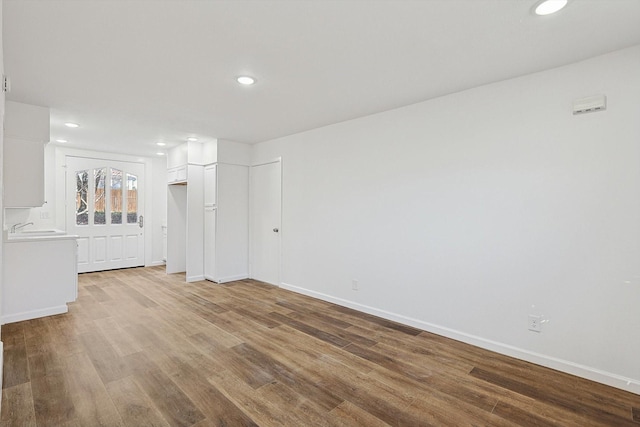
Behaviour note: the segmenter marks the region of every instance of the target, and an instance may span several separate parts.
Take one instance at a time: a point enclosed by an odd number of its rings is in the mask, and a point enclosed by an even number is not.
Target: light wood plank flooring
[[[1,426],[414,426],[431,425],[614,426],[640,426],[640,396],[539,367],[415,329],[250,280],[221,285],[205,282],[185,284],[183,275],[166,275],[160,266],[80,275],[79,297],[67,314],[2,326],[5,357]]]

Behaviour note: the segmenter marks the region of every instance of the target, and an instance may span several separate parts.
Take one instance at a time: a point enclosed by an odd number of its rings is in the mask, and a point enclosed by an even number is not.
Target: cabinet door
[[[171,168],[167,170],[167,180],[168,184],[172,184],[183,183],[187,181],[187,165]]]
[[[247,166],[231,165],[218,163],[218,189],[217,222],[219,226],[216,230],[216,278],[223,283],[230,281],[243,279],[248,277],[248,264],[249,242],[248,223],[249,199],[248,195],[249,185],[249,174]]]
[[[171,168],[173,169],[168,169],[167,174],[167,179],[168,183],[173,183],[177,181],[177,169],[175,168]]]
[[[217,169],[216,165],[211,165],[204,168],[204,202],[205,206],[212,206],[216,205],[217,181]]]
[[[205,208],[204,221],[204,275],[206,279],[215,281],[215,265],[216,243],[216,209],[212,207]]]
[[[44,173],[44,143],[7,138],[4,142],[4,207],[40,207],[45,203],[44,196],[44,186],[45,182]]]
[[[185,165],[177,168],[177,181],[179,182],[183,182],[187,181],[187,166]]]

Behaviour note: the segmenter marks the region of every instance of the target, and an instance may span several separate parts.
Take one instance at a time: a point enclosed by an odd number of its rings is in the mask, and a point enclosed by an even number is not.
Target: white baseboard
[[[166,265],[166,262],[163,260],[159,261],[154,261],[145,265],[145,267],[161,266]]]
[[[241,275],[229,276],[220,278],[216,280],[215,281],[219,283],[225,283],[234,281],[247,279],[249,278],[248,274],[243,274]]]
[[[2,324],[17,322],[27,320],[54,315],[66,313],[68,312],[68,308],[66,304],[58,306],[50,307],[43,309],[29,311],[23,312],[7,315],[2,315]]]
[[[186,277],[186,282],[193,282],[205,280],[208,280],[219,283],[225,283],[233,281],[247,279],[249,275],[245,274],[241,274],[243,275],[230,276],[214,279],[212,277],[203,275],[194,276],[190,276]]]
[[[317,292],[285,283],[281,283],[282,288],[356,310],[417,328],[439,335],[522,360],[543,366],[610,386],[636,394],[640,395],[640,380],[626,377],[569,361],[534,352],[462,332],[408,317]]]

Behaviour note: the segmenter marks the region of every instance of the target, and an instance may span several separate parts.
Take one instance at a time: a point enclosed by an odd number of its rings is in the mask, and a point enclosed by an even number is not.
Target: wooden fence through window
[[[122,212],[122,189],[112,189],[110,193],[111,195],[111,212]],[[104,189],[98,188],[95,192],[95,197],[94,212],[105,212],[105,207],[106,203]],[[138,197],[137,190],[127,190],[127,213],[135,213],[138,211],[137,207]],[[77,192],[77,202],[76,206],[80,206],[80,200],[81,194]]]

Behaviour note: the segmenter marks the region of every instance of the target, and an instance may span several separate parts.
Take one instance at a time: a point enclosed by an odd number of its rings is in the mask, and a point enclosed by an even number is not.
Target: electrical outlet
[[[40,219],[48,219],[50,218],[49,211],[41,211],[40,214]]]
[[[536,315],[529,315],[528,318],[528,329],[531,331],[537,332],[541,332],[542,322],[542,316]]]
[[[354,279],[352,281],[352,290],[356,290],[357,292],[358,288],[358,281]]]

